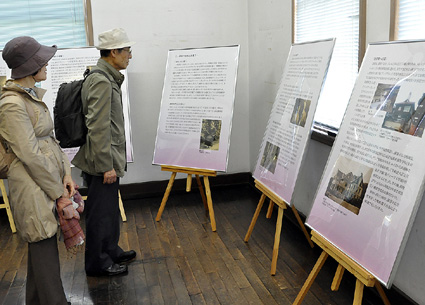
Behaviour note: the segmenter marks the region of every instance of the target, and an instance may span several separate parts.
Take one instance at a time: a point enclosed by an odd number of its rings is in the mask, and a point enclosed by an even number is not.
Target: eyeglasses
[[[132,54],[132,52],[131,48],[124,48],[121,50],[123,50],[129,53],[130,54]]]

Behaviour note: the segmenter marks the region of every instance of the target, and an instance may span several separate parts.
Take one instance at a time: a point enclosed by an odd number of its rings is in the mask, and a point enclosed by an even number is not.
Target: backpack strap
[[[84,76],[84,80],[90,75],[94,73],[99,73],[103,75],[111,82],[111,81],[108,74],[102,70],[98,69],[92,69],[94,70],[86,69],[83,75]]]

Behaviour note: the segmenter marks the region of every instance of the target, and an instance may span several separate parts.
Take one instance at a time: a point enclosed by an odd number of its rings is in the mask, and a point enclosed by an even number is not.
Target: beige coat
[[[62,151],[53,136],[53,123],[48,108],[42,101],[45,90],[35,88],[39,99],[35,98],[11,81],[8,81],[2,89],[4,91],[13,91],[19,94],[5,97],[0,100],[0,133],[7,142],[17,157],[11,164],[8,174],[9,195],[11,207],[18,232],[23,239],[28,242],[35,242],[52,237],[57,233],[58,225],[55,215],[55,199],[59,198],[64,192],[62,183],[64,175],[71,173],[68,158]],[[33,126],[26,109],[24,99],[29,101],[34,110],[36,122]]]

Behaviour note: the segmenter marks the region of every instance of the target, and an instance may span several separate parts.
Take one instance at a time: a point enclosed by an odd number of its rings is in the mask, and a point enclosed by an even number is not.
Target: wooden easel
[[[122,199],[121,196],[120,192],[118,189],[119,204],[120,214],[121,212],[122,221],[125,222],[127,221],[127,219],[123,205]]]
[[[197,182],[201,195],[205,209],[210,212],[209,213],[212,231],[215,232],[216,230],[216,225],[211,194],[209,181],[208,176],[216,177],[217,172],[213,170],[199,169],[183,167],[173,166],[161,166],[161,171],[168,171],[172,172],[172,173],[165,192],[159,209],[156,218],[156,222],[160,221],[163,212],[170,193],[177,173],[182,173],[187,174],[186,186],[186,190],[188,193],[191,189],[192,179],[192,175],[195,175]],[[205,188],[205,194],[204,192],[200,178],[201,174],[203,177]]]
[[[119,207],[123,223],[124,222],[128,221],[127,220],[125,212],[122,201],[120,191],[118,190],[119,203]],[[87,196],[82,196],[83,198],[83,200],[87,200]]]
[[[12,233],[16,233],[16,229],[12,213],[11,211],[9,202],[3,179],[0,179],[0,187],[3,199],[4,204],[0,204],[0,209],[3,208],[5,208],[7,213]]]
[[[273,210],[274,203],[278,204],[278,216],[276,224],[275,239],[273,249],[272,261],[270,274],[275,276],[276,272],[277,262],[280,240],[281,230],[282,224],[283,212],[287,207],[287,203],[283,199],[278,196],[267,187],[259,181],[255,179],[255,185],[262,193],[260,200],[258,204],[250,225],[248,230],[244,239],[245,242],[248,242],[266,197],[270,198],[270,202],[267,214],[267,218],[270,218]],[[311,247],[314,247],[309,235],[297,211],[292,204],[292,209],[307,239]]]
[[[315,231],[312,231],[312,239],[317,245],[323,249],[321,254],[293,304],[294,305],[299,305],[303,300],[329,255],[335,259],[339,263],[331,287],[331,291],[337,291],[341,282],[344,271],[347,270],[356,277],[356,285],[354,295],[353,305],[361,305],[362,301],[364,286],[371,287],[375,286],[385,305],[391,305],[382,287],[375,277],[337,248]]]

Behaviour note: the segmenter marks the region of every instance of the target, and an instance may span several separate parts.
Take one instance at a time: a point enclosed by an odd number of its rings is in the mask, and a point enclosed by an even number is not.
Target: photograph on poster
[[[325,193],[325,196],[357,215],[359,214],[363,201],[373,170],[373,169],[360,163],[340,155],[335,165]]]
[[[393,103],[386,113],[382,126],[384,128],[411,135],[419,137],[422,137],[423,132],[425,123],[424,120],[425,106],[424,102],[425,94],[422,94],[421,98],[417,102],[409,98],[401,102],[397,102]]]
[[[387,112],[391,112],[391,111],[394,106],[395,101],[397,97],[397,95],[400,89],[399,85],[378,83],[370,108],[375,110],[379,110]]]
[[[412,89],[405,90],[405,85],[402,86],[398,85],[378,83],[372,102],[370,106],[371,111],[381,111],[386,112],[381,127],[390,130],[418,137],[422,137],[425,125],[424,115],[425,113],[425,93],[413,94]],[[406,93],[403,95],[398,93],[401,91]]]
[[[311,102],[311,100],[308,100],[300,98],[296,98],[294,108],[291,117],[290,122],[299,126],[304,127],[306,122]]]
[[[406,127],[406,133],[413,136],[422,137],[424,131],[425,125],[425,117],[424,119],[425,111],[425,93],[423,93],[421,97],[418,101],[415,109]]]
[[[211,150],[219,150],[220,135],[222,122],[221,120],[202,119],[202,124],[200,142],[200,149]]]
[[[266,144],[261,160],[260,165],[265,169],[270,172],[274,174],[276,169],[277,161],[279,157],[280,149],[279,147],[267,141]]]

